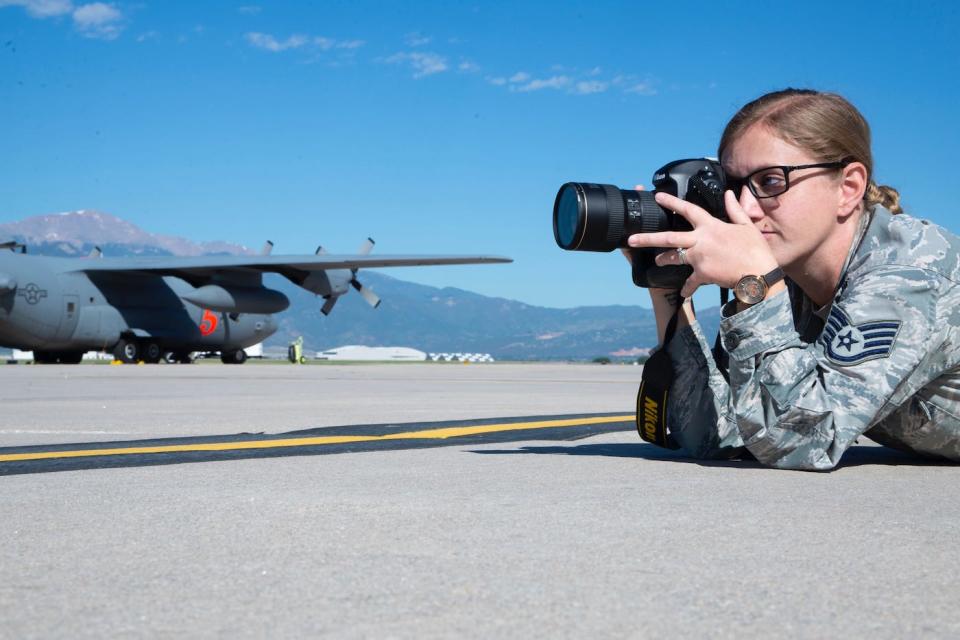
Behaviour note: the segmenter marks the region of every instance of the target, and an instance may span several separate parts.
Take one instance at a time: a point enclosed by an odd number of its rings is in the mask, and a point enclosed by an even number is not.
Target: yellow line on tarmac
[[[325,436],[264,440],[221,442],[155,446],[36,452],[17,454],[0,454],[0,462],[8,462],[48,459],[187,452],[204,451],[222,451],[323,445],[410,439],[439,439],[507,431],[565,427],[618,422],[635,419],[633,415],[493,424],[473,426],[441,428],[373,436],[355,435]]]

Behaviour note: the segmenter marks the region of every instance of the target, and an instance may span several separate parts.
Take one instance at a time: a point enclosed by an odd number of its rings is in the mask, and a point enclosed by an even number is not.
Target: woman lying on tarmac
[[[855,107],[836,94],[790,89],[765,95],[743,107],[726,126],[717,154],[727,177],[725,204],[730,223],[721,221],[694,204],[663,193],[656,194],[657,203],[682,215],[694,230],[631,235],[630,247],[670,247],[657,257],[657,265],[688,264],[694,269],[679,295],[688,300],[698,285],[711,283],[732,289],[737,297],[723,308],[720,332],[723,350],[729,357],[728,377],[719,368],[688,302],[679,310],[676,334],[665,347],[675,373],[668,397],[667,424],[672,442],[698,458],[730,458],[748,452],[764,464],[779,468],[825,470],[835,467],[846,450],[863,434],[884,445],[936,458],[960,460],[960,239],[935,224],[902,214],[897,190],[873,182],[869,125]],[[651,289],[661,340],[676,309],[677,291]]]

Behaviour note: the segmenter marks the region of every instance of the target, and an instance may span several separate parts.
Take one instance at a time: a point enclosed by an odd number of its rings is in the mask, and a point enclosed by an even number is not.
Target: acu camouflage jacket
[[[720,328],[722,344],[729,356],[729,383],[718,369],[705,336],[696,323],[678,332],[667,348],[676,373],[669,395],[668,428],[675,441],[697,458],[727,458],[741,454],[744,447],[764,464],[780,468],[830,470],[861,433],[886,446],[960,462],[960,239],[936,225],[903,214],[894,216],[878,206],[859,242],[854,242],[832,304],[818,311],[795,284],[788,282],[789,293],[781,293],[733,316],[727,307]]]

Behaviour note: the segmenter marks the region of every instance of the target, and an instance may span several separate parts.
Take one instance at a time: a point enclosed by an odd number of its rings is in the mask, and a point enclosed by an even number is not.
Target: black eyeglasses
[[[840,161],[818,163],[790,166],[772,166],[759,169],[742,178],[726,176],[726,186],[739,198],[744,184],[748,187],[753,195],[759,199],[775,197],[784,194],[790,187],[789,175],[792,171],[817,168],[828,169],[836,169],[845,167],[852,162],[853,158],[846,158]]]

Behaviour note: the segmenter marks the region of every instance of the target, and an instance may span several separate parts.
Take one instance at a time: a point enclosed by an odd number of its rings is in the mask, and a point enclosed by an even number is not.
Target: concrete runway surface
[[[23,467],[0,480],[0,638],[173,637],[358,637],[762,637],[958,637],[960,629],[960,467],[916,460],[865,442],[849,451],[841,468],[825,474],[768,470],[750,462],[699,463],[643,443],[624,423],[581,430],[503,431],[498,441],[449,439],[437,448],[394,448],[378,441],[372,450],[293,448],[278,456],[158,459],[126,455],[121,466]],[[126,441],[199,442],[325,434],[325,427],[382,425],[409,433],[429,423],[497,425],[509,417],[631,413],[641,369],[624,365],[475,365],[257,366],[0,366],[0,447],[4,452],[102,448]]]

